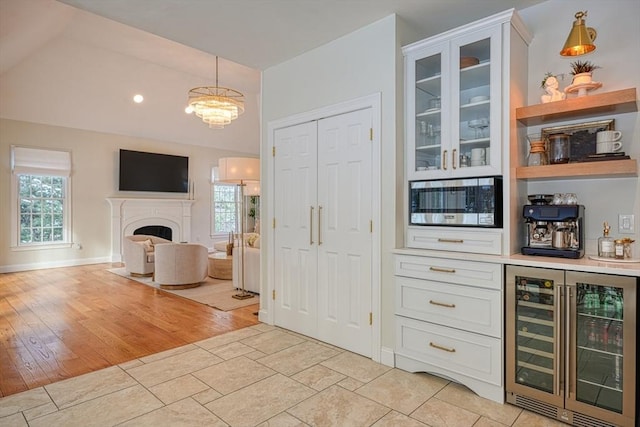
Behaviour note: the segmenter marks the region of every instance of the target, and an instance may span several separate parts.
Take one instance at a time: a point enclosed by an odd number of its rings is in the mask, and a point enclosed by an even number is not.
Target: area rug
[[[199,303],[204,304],[223,311],[227,311],[259,303],[259,297],[257,294],[252,298],[241,300],[232,298],[231,296],[239,292],[232,286],[232,281],[220,280],[209,277],[201,283],[199,287],[180,290],[161,289],[157,283],[153,282],[151,277],[135,277],[127,274],[124,267],[108,269],[107,271],[129,279],[181,297],[189,299]]]

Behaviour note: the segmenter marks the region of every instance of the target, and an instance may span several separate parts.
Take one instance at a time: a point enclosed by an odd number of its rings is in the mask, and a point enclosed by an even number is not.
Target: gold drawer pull
[[[430,271],[442,272],[449,273],[455,273],[456,271],[455,269],[451,269],[436,267],[430,267]]]
[[[453,353],[456,351],[454,348],[449,348],[435,344],[432,342],[430,342],[429,345],[434,348],[448,352]]]
[[[455,308],[455,304],[445,303],[444,303],[431,300],[428,302],[433,305],[441,306],[449,308]]]
[[[462,239],[454,239],[438,238],[438,242],[451,243],[464,243],[464,240]]]

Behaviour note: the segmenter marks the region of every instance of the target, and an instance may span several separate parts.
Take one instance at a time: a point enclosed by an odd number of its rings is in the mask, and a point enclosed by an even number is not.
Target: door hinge
[[[373,233],[373,222],[374,221],[370,220],[370,233]]]
[[[272,292],[272,299],[275,300],[276,298],[276,292],[274,289]]]
[[[371,311],[369,314],[369,325],[372,325],[373,319],[373,315]]]
[[[276,220],[274,217],[272,220],[272,228],[274,228],[275,230],[276,224]]]
[[[370,133],[369,138],[370,136],[370,141],[373,141],[373,128],[370,128]]]
[[[272,157],[275,157],[276,149],[276,148],[274,145],[272,148]]]

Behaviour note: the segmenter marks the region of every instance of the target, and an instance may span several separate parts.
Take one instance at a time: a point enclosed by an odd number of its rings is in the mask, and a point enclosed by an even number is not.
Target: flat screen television
[[[121,149],[119,155],[119,191],[128,191],[165,192],[180,193],[188,193],[189,189],[189,157],[127,150]]]

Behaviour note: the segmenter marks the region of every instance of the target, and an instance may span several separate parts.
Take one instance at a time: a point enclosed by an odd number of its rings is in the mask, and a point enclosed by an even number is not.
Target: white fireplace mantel
[[[191,208],[195,200],[181,199],[113,198],[106,198],[111,207],[111,262],[122,262],[122,241],[125,235],[132,235],[134,231],[140,227],[158,225],[166,226],[172,230],[172,240],[178,242],[189,242],[191,237]]]

